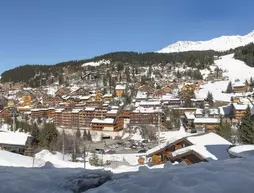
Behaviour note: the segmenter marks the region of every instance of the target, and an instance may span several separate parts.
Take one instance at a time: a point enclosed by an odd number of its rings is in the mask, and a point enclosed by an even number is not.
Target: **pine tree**
[[[176,76],[179,80],[182,76],[179,70],[176,72]]]
[[[251,112],[249,107],[248,106],[245,116],[243,118],[240,126],[239,129],[240,141],[241,139],[242,143],[247,144],[254,144],[254,124],[252,120],[251,119]]]
[[[83,140],[88,140],[88,136],[86,130],[84,130],[83,136]]]
[[[91,130],[88,130],[87,139],[88,141],[92,141],[92,137],[90,131]]]
[[[54,150],[56,141],[57,141],[58,136],[58,132],[54,123],[44,123],[44,127],[40,133],[39,140],[40,140],[39,144],[40,146],[49,150]]]
[[[218,129],[218,134],[229,141],[232,141],[232,125],[229,123],[228,122],[224,123],[221,122],[221,123]]]
[[[253,78],[251,77],[249,81],[249,85],[252,89],[254,85],[254,83]]]
[[[220,69],[217,65],[215,69],[216,75],[217,80],[219,77],[219,75]]]
[[[64,78],[62,74],[59,76],[59,85],[62,85],[64,82]]]
[[[36,123],[35,122],[32,126],[31,133],[32,138],[33,136],[33,142],[34,140],[33,145],[35,145],[36,146],[39,142],[39,137],[40,131]]]
[[[81,135],[80,129],[78,128],[76,132],[76,135],[77,139],[80,139]]]
[[[211,92],[208,92],[207,96],[207,100],[210,106],[213,106],[214,102],[213,100],[213,96]]]
[[[227,87],[226,93],[232,93],[233,91],[233,89],[231,81],[230,81]]]

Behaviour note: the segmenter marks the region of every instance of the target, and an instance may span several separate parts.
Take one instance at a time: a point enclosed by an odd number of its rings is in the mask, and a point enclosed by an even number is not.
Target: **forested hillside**
[[[245,46],[241,47],[240,47],[235,50],[235,55],[233,56],[237,59],[244,61],[248,66],[253,67],[254,67],[254,43],[252,43]]]
[[[214,63],[214,55],[217,53],[213,51],[199,51],[195,52],[171,53],[170,54],[154,53],[148,53],[126,52],[117,52],[111,53],[96,57],[87,60],[71,61],[59,63],[55,65],[27,65],[18,67],[7,71],[2,74],[2,82],[24,82],[30,86],[34,87],[38,86],[42,79],[47,79],[50,77],[56,78],[62,75],[65,69],[70,73],[74,73],[81,70],[83,64],[87,62],[105,60],[109,60],[112,65],[121,63],[125,65],[140,66],[148,66],[156,64],[165,65],[169,63],[175,66],[179,63],[183,64],[183,63],[187,66],[195,68],[202,69],[206,68]]]

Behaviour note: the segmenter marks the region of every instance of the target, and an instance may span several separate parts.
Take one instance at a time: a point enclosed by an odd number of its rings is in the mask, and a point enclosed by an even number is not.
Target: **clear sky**
[[[166,46],[179,40],[205,40],[224,35],[233,35],[238,34],[242,35],[254,30],[254,0],[137,0],[0,0],[0,73],[7,69],[26,64],[53,64],[58,62],[76,59],[84,59],[110,52],[119,51],[136,51],[141,52],[156,51]]]

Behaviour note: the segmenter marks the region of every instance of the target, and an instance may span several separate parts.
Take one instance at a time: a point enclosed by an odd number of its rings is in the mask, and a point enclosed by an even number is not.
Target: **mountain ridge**
[[[208,40],[204,41],[178,41],[156,52],[159,53],[171,53],[178,52],[195,51],[199,51],[212,50],[222,52],[220,51],[225,51],[246,45],[254,42],[254,30],[249,33],[245,35],[241,36],[241,35],[226,36],[222,36]]]

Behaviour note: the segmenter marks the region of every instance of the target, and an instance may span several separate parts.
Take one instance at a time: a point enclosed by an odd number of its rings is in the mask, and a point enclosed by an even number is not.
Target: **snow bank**
[[[6,151],[4,151],[0,150],[0,166],[4,166],[21,167],[33,167],[33,158],[31,157],[21,155],[13,153]],[[34,166],[39,167],[43,166],[46,163],[42,160],[35,159]]]
[[[212,193],[237,193],[241,192],[248,193],[253,193],[254,185],[254,157],[244,159],[234,159],[209,163],[201,163],[186,167],[183,166],[179,167],[166,167],[163,169],[145,170],[141,170],[135,174],[120,174],[115,176],[115,180],[107,183],[95,189],[87,191],[93,193],[99,193],[103,192],[107,193],[140,192],[152,193],[156,192],[165,193],[171,192],[182,193],[195,193],[199,192]]]
[[[245,157],[250,155],[254,155],[254,145],[238,145],[240,146],[236,146],[229,149],[228,151],[231,155],[239,157]]]
[[[112,173],[109,171],[93,171],[77,169],[58,169],[34,168],[32,169],[22,168],[0,167],[0,174],[1,172],[0,181],[0,193],[18,193],[22,192],[27,193],[63,193],[84,192],[89,189],[97,187],[103,184],[108,181],[112,179]]]

